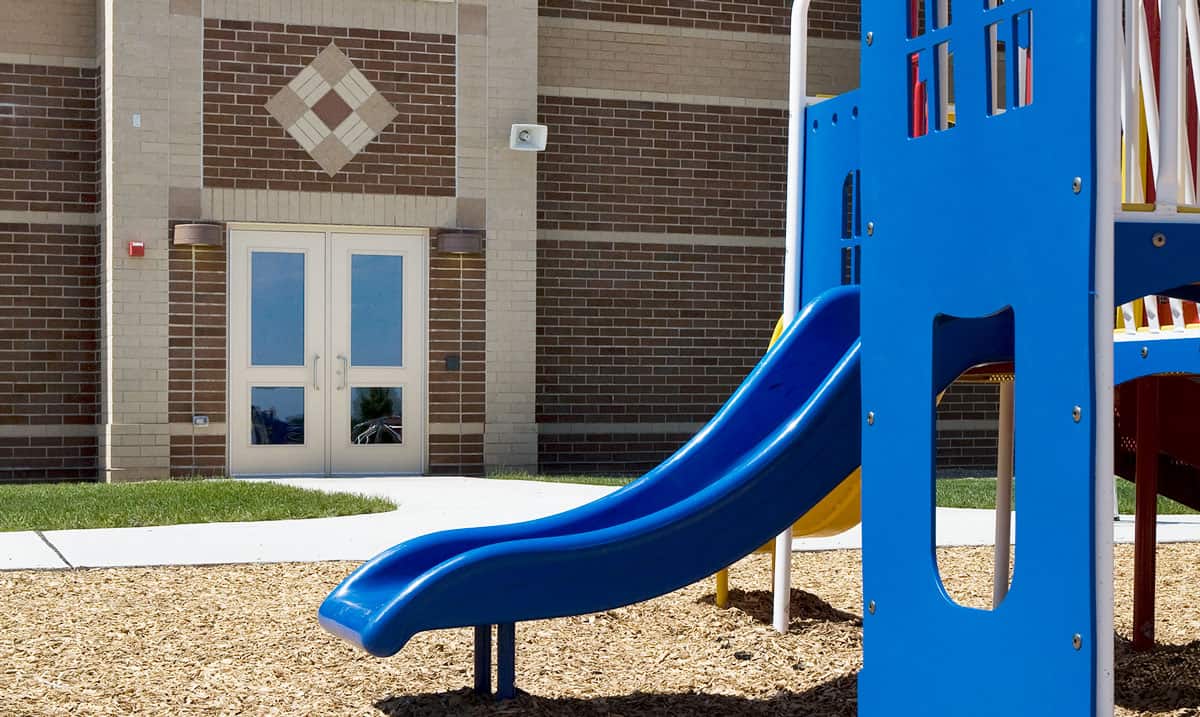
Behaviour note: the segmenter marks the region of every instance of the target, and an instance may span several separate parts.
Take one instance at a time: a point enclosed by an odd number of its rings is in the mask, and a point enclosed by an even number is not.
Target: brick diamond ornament
[[[287,85],[266,103],[266,109],[321,167],[332,178],[395,119],[399,113],[362,74],[336,45],[331,43]]]

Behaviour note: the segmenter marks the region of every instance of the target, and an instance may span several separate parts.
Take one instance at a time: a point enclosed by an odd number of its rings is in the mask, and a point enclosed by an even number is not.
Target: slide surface
[[[517,622],[602,611],[652,598],[695,582],[744,557],[813,508],[860,465],[861,426],[857,288],[843,287],[826,293],[808,305],[718,413],[693,439],[658,467],[622,489],[581,508],[527,523],[441,532],[402,543],[361,566],[330,594],[318,611],[322,627],[377,656],[393,655],[418,631]]]

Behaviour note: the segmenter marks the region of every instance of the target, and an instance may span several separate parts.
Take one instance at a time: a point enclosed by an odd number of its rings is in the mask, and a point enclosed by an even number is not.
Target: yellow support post
[[[720,609],[726,609],[729,605],[729,569],[727,568],[720,571],[716,574],[716,606]]]

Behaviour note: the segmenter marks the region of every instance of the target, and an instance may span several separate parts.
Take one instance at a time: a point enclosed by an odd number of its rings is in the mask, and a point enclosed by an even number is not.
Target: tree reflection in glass
[[[352,406],[350,422],[351,436],[351,443],[356,445],[379,444],[402,444],[402,389],[398,387],[381,387],[361,388],[357,387],[352,389]]]

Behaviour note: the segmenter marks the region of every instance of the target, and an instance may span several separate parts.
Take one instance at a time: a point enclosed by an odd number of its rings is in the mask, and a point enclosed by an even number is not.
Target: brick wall
[[[302,191],[454,196],[455,159],[455,37],[447,35],[205,19],[204,36],[204,182],[206,186]],[[309,155],[268,113],[265,104],[333,41],[401,114],[331,179]]]
[[[613,22],[645,24],[727,31],[784,34],[789,32],[791,3],[787,0],[623,0],[619,2],[600,0],[540,0],[539,15],[546,17],[561,17]]]
[[[745,376],[764,351],[781,308],[783,263],[781,249],[562,241],[542,240],[538,244],[538,324],[537,357],[539,423],[609,422],[705,422]]]
[[[786,113],[782,110],[541,96],[538,113],[555,140],[538,160],[538,226],[543,229],[693,234],[777,236],[782,235],[786,185]]]
[[[50,225],[0,224],[0,425],[27,428],[27,436],[0,438],[0,480],[95,479],[97,472],[97,444],[95,435],[70,435],[97,424],[99,409],[99,235],[96,227]]]
[[[95,212],[98,199],[99,159],[99,74],[97,69],[35,65],[0,64],[0,210],[51,212]]]
[[[861,34],[860,0],[812,0],[809,18],[810,24],[809,35],[813,37],[857,41]]]
[[[951,475],[993,476],[996,470],[998,405],[999,391],[997,384],[956,383],[947,390],[938,409],[939,428],[936,448],[937,464],[940,473]]]
[[[224,248],[196,248],[184,246],[170,248],[169,285],[169,355],[168,408],[169,422],[173,424],[191,424],[193,415],[208,415],[210,423],[219,425],[227,422],[226,393],[226,253]],[[193,435],[172,435],[170,451],[171,471],[172,476],[221,475],[226,471],[225,435],[198,431]]]
[[[481,427],[484,422],[485,384],[485,262],[483,257],[438,254],[434,238],[430,254],[429,299],[429,420],[432,425],[429,436],[429,467],[432,474],[477,475],[483,472],[483,434],[481,430],[447,433],[432,430],[437,424],[463,426],[470,424]],[[456,371],[447,369],[446,356],[460,356],[461,368]]]
[[[96,58],[97,0],[55,0],[51,2],[39,2],[32,0],[0,0],[0,46],[3,52],[57,58]]]
[[[713,0],[627,0],[619,2],[600,0],[540,0],[539,14],[544,17],[559,17],[605,21],[756,33],[789,34],[791,7],[789,0],[751,0],[744,2]],[[810,11],[810,36],[834,39],[858,40],[860,32],[860,0],[812,0]]]

